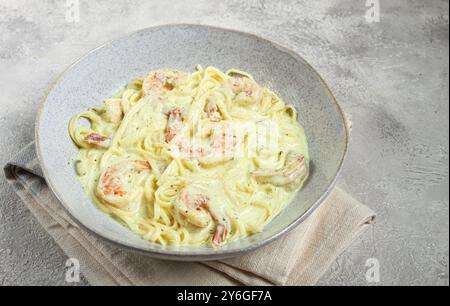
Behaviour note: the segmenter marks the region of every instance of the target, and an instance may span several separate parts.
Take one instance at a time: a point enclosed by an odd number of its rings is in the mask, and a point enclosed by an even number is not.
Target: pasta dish
[[[132,81],[98,106],[76,115],[69,124],[69,134],[79,149],[75,164],[76,172],[85,191],[100,209],[146,240],[162,244],[197,246],[208,245],[216,247],[261,231],[293,199],[309,175],[309,157],[304,130],[297,121],[297,112],[293,106],[285,103],[271,90],[261,86],[247,73],[235,69],[224,72],[212,67],[197,66],[193,74],[170,69],[161,69],[150,72],[147,76]]]

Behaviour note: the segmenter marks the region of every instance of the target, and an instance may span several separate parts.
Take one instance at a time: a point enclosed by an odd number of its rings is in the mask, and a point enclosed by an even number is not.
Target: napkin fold
[[[357,201],[342,190],[336,187],[329,196],[307,219],[288,234],[265,246],[242,256],[218,261],[194,263],[167,261],[155,259],[143,254],[129,251],[100,239],[78,226],[64,210],[45,182],[36,154],[34,143],[30,143],[17,154],[4,168],[7,180],[39,222],[69,257],[77,259],[80,263],[81,271],[91,285],[276,285],[314,285],[336,258],[341,253],[375,221],[375,212]]]

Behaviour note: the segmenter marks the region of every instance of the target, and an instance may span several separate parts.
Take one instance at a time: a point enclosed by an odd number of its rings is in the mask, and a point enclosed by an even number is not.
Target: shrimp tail
[[[181,111],[179,108],[175,108],[170,111],[169,111],[167,115],[168,117],[168,121],[165,136],[165,142],[167,143],[171,142],[178,132],[180,130],[182,122],[182,116]]]
[[[225,224],[218,224],[215,229],[215,230],[212,241],[213,246],[220,246],[226,239],[228,235],[228,230]]]
[[[104,148],[108,148],[109,147],[111,143],[111,139],[108,137],[95,133],[89,133],[84,139],[88,144],[93,145]]]

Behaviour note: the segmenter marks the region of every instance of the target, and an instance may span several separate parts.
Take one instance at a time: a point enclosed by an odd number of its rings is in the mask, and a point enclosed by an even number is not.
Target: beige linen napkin
[[[154,259],[142,254],[128,251],[99,239],[76,225],[62,208],[42,178],[33,143],[23,149],[5,168],[6,177],[25,204],[68,256],[80,260],[81,271],[90,284],[95,285],[234,285],[238,284],[253,285],[314,285],[340,253],[374,222],[375,213],[337,187],[321,206],[305,221],[288,234],[272,243],[246,255],[225,260],[201,263],[193,263],[166,261]]]

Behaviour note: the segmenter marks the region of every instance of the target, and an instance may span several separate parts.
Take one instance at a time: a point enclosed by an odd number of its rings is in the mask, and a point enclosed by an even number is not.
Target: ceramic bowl
[[[329,89],[315,70],[299,55],[275,43],[251,34],[213,27],[197,25],[169,25],[144,29],[95,49],[67,69],[52,87],[42,106],[36,122],[36,141],[38,155],[47,183],[71,217],[84,228],[102,238],[129,249],[141,251],[155,257],[167,259],[195,261],[202,260],[212,260],[240,255],[264,245],[286,233],[304,220],[324,199],[331,190],[342,166],[348,143],[348,132],[342,111]],[[144,76],[151,70],[163,67],[169,67],[192,72],[198,63],[205,67],[211,65],[223,70],[235,68],[251,73],[259,83],[274,90],[285,102],[294,104],[299,113],[298,120],[304,126],[309,144],[312,167],[308,182],[295,198],[262,232],[215,249],[208,247],[164,246],[143,240],[98,209],[84,192],[75,174],[73,163],[77,150],[68,133],[68,124],[72,116],[96,105],[119,88],[138,76]]]

